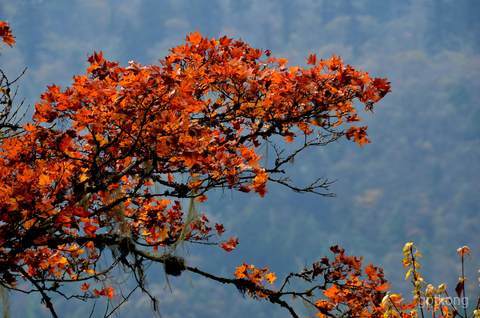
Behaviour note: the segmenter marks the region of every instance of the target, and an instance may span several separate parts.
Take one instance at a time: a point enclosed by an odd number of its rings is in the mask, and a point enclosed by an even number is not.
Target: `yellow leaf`
[[[438,292],[441,293],[445,292],[446,288],[446,284],[443,283],[439,285],[438,288]]]
[[[81,170],[82,172],[79,177],[79,181],[82,182],[83,182],[88,179],[88,173],[87,175],[88,169],[86,168],[82,168]]]
[[[95,274],[95,270],[90,268],[89,268],[85,270],[86,273],[90,275],[94,275]]]
[[[67,265],[69,263],[67,259],[68,258],[66,258],[62,256],[62,257],[59,258],[57,262],[58,265],[63,266]]]
[[[412,272],[412,268],[411,268],[406,272],[405,279],[406,280],[411,276]]]
[[[413,242],[408,242],[404,245],[403,249],[403,253],[408,253],[413,246]]]
[[[265,279],[271,284],[273,284],[277,278],[275,274],[276,273],[271,272],[265,275]]]

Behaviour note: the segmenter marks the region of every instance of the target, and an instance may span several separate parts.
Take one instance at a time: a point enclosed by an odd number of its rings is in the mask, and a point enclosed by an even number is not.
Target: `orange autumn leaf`
[[[10,26],[7,21],[0,21],[0,37],[2,41],[6,44],[11,47],[15,44],[15,38],[12,33]]]
[[[107,287],[103,290],[105,290],[105,296],[109,298],[109,299],[113,299],[115,296],[115,289],[111,287]]]
[[[198,32],[192,32],[194,33],[190,33],[187,37],[187,41],[194,45],[195,45],[199,44],[202,38],[202,35]]]
[[[382,292],[385,292],[389,290],[390,286],[390,284],[389,283],[386,283],[379,285],[375,287],[375,290]]]
[[[90,223],[86,223],[83,228],[85,232],[88,236],[95,236],[95,234],[98,229],[98,227]]]
[[[33,219],[26,220],[23,225],[23,227],[27,230],[31,228],[35,223],[37,220],[35,218],[31,218]]]
[[[323,292],[325,296],[332,300],[334,302],[336,301],[337,297],[337,295],[341,292],[337,285],[332,285],[331,287],[327,289]]]
[[[369,279],[374,280],[378,279],[377,271],[375,267],[371,264],[370,264],[365,268],[365,272],[369,278]]]
[[[234,237],[230,237],[228,241],[223,242],[219,244],[220,247],[226,251],[229,252],[233,251],[237,246],[239,243],[239,242],[238,238]]]
[[[209,198],[205,195],[201,195],[197,197],[196,196],[196,201],[200,202],[202,203],[207,201],[208,199]]]
[[[47,174],[42,174],[39,176],[38,183],[41,186],[49,186],[52,182],[51,177]]]
[[[290,143],[294,141],[294,136],[291,134],[289,134],[284,137],[284,138],[286,142]]]
[[[334,304],[328,301],[321,299],[320,299],[316,301],[315,304],[316,307],[323,311],[328,311],[332,310],[335,306]]]
[[[87,292],[89,290],[90,286],[91,285],[87,283],[83,283],[80,288],[82,290],[80,291]]]
[[[246,278],[247,265],[245,264],[239,265],[236,269],[234,274],[235,278],[239,279],[243,279]]]

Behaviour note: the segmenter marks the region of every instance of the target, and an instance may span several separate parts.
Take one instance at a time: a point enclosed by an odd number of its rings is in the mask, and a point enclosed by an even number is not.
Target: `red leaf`
[[[307,64],[311,65],[315,65],[317,61],[317,58],[315,54],[310,54],[307,60]]]
[[[216,228],[217,233],[219,236],[223,234],[225,231],[224,226],[221,224],[216,223],[215,226],[215,230]]]
[[[223,249],[228,252],[230,252],[234,250],[239,243],[239,242],[238,238],[234,237],[231,237],[228,241],[220,243],[220,247]]]

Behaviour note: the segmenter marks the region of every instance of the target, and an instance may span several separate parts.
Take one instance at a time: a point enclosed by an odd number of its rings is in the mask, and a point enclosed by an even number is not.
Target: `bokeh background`
[[[27,65],[28,70],[21,83],[20,93],[31,107],[48,84],[69,85],[72,75],[84,72],[87,56],[95,50],[103,50],[107,57],[125,64],[132,59],[142,63],[154,63],[194,30],[210,37],[226,35],[242,39],[259,48],[269,49],[277,56],[287,57],[293,65],[305,65],[305,58],[310,52],[324,58],[337,53],[348,63],[391,80],[393,91],[378,106],[373,115],[366,115],[372,144],[362,148],[345,141],[307,152],[297,160],[291,170],[297,182],[308,182],[313,176],[323,176],[336,181],[331,190],[337,194],[334,198],[295,194],[283,188],[271,187],[265,199],[231,192],[219,193],[199,208],[213,219],[223,221],[228,229],[227,235],[238,235],[241,242],[237,250],[228,255],[217,248],[186,247],[179,252],[187,257],[188,262],[218,274],[232,275],[235,266],[244,261],[261,266],[267,265],[280,276],[293,270],[298,270],[327,253],[329,245],[340,244],[351,254],[364,256],[366,261],[383,266],[395,289],[404,292],[408,286],[403,280],[401,248],[406,241],[415,241],[424,254],[425,276],[434,283],[445,281],[453,288],[458,276],[459,264],[455,249],[467,243],[473,252],[467,263],[471,277],[469,284],[472,297],[478,295],[477,271],[480,265],[480,185],[480,51],[479,32],[480,1],[474,0],[343,0],[249,1],[245,0],[85,1],[0,0],[0,19],[10,21],[18,42],[16,48],[1,51],[0,64],[12,77]],[[149,288],[159,297],[161,317],[287,317],[287,313],[273,305],[244,298],[232,287],[222,286],[191,274],[166,281],[162,268],[150,268]],[[37,317],[48,316],[38,297],[11,294],[12,317]],[[118,313],[118,317],[153,317],[147,297],[138,294]],[[86,317],[91,312],[91,304],[54,299],[62,317]],[[104,302],[98,301],[94,316],[103,316]]]

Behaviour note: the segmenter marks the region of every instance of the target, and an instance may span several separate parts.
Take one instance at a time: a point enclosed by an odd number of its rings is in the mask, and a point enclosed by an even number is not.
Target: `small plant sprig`
[[[467,318],[480,318],[480,296],[477,300],[475,307],[470,315],[468,313],[468,306],[465,285],[466,280],[465,273],[465,256],[471,255],[471,249],[467,246],[462,246],[456,250],[461,260],[461,275],[455,288],[456,298],[460,300],[461,308],[458,307],[458,302],[453,300],[447,290],[447,285],[443,283],[436,287],[432,284],[426,282],[420,271],[421,265],[419,261],[422,255],[413,242],[407,242],[403,248],[403,264],[406,269],[405,279],[411,281],[413,288],[412,292],[413,296],[411,302],[406,302],[400,294],[387,293],[382,302],[385,318],[390,317],[413,318],[430,316],[434,318],[452,318],[456,317]]]

